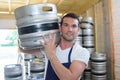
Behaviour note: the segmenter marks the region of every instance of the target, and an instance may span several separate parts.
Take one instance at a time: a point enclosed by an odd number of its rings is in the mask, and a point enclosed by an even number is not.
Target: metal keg
[[[94,38],[94,33],[93,29],[87,28],[86,29],[82,29],[83,41],[83,47],[90,48],[94,48],[95,47]]]
[[[31,4],[19,7],[20,8],[15,9],[14,13],[15,11],[15,15],[16,21],[18,27],[21,28],[19,27],[24,27],[25,25],[29,25],[31,23],[32,24],[38,22],[46,23],[47,22],[51,20],[51,22],[57,22],[57,17],[58,19],[57,14],[57,10],[55,5],[54,4],[50,4],[44,3],[46,4]]]
[[[90,53],[94,53],[95,49],[95,44],[94,40],[95,42],[94,35],[94,26],[93,22],[94,24],[93,19],[92,17],[84,17],[81,22],[80,24],[82,31],[82,38],[83,42],[82,40],[82,46],[89,50]]]
[[[91,80],[91,60],[89,60],[88,65],[84,71],[83,77],[84,79],[82,80]]]
[[[41,79],[39,80],[44,79],[44,72],[39,72],[35,71],[37,72],[31,72],[31,75],[32,79],[36,79],[34,80],[39,79]]]
[[[92,71],[91,69],[92,73],[97,74],[106,74],[106,62],[93,62],[92,60],[91,65]]]
[[[31,76],[32,78],[36,79],[40,78],[38,79],[44,78],[44,74],[45,64],[44,62],[40,62],[38,63],[31,63],[31,70],[30,68]]]
[[[31,54],[24,53],[24,60],[26,61],[33,60],[35,57],[35,55]]]
[[[75,40],[81,45],[82,45],[82,30],[80,30]]]
[[[90,69],[91,71],[91,59],[90,61],[89,59],[88,64],[85,70],[89,71]]]
[[[50,4],[44,3],[46,4],[31,4],[17,8],[14,12],[15,12],[16,23],[18,31],[19,37],[19,44],[22,49],[29,49],[42,48],[42,44],[41,46],[40,41],[44,41],[42,39],[42,35],[48,36],[47,37],[49,40],[48,35],[51,31],[52,34],[57,34],[57,38],[56,43],[58,42],[60,38],[60,34],[58,29],[59,27],[59,23],[58,19],[56,6],[54,4]]]
[[[83,46],[86,46],[91,47],[95,45],[93,40],[86,40],[83,42]]]
[[[30,69],[31,67],[30,71],[33,72],[37,71],[42,72],[44,72],[45,67],[45,63],[43,62],[39,62],[41,63],[31,63],[31,65]]]
[[[107,59],[106,54],[104,53],[98,52],[94,52],[96,53],[91,54],[91,60],[94,61],[98,62],[99,61],[106,61]]]
[[[83,41],[88,41],[86,40],[90,41],[88,40],[94,41],[94,36],[89,35],[91,36],[89,36],[83,35]]]
[[[87,29],[89,28],[85,29],[82,29],[83,37],[83,46],[88,46],[88,47],[96,45],[94,43],[94,33],[93,29]]]
[[[91,80],[91,71],[84,71],[84,80]]]
[[[107,75],[106,74],[102,75],[99,75],[91,74],[91,80],[107,80]]]
[[[22,76],[23,71],[22,70],[22,66],[19,64],[9,64],[8,66],[7,64],[4,68],[4,76],[5,80],[23,80],[23,74]]]
[[[91,51],[93,51],[95,47],[94,38],[94,36],[86,36],[83,35],[82,39],[83,37],[82,45],[83,47],[88,48],[89,48],[90,52]],[[90,50],[90,49],[91,49],[92,50]],[[91,53],[92,53],[93,52],[91,52]]]
[[[81,22],[80,25],[82,29],[89,28],[89,29],[93,28],[93,24],[94,24],[93,18],[89,16],[90,17],[84,17]]]
[[[89,35],[85,36],[83,34],[82,40],[83,38],[82,45],[82,46],[86,48],[87,50],[88,48],[88,50],[91,54],[95,52],[95,47],[94,36],[93,35]]]
[[[97,74],[106,74],[107,70],[106,72],[106,54],[96,52],[96,53],[91,54],[91,65],[92,71],[91,69],[92,73]]]
[[[89,29],[93,29],[94,28],[93,24],[82,22],[81,21],[80,25],[82,29],[89,28]]]
[[[91,54],[95,52],[95,48],[93,47],[86,47],[87,49],[90,53]]]
[[[94,30],[89,28],[85,29],[82,29],[83,36],[84,35],[94,35]]]

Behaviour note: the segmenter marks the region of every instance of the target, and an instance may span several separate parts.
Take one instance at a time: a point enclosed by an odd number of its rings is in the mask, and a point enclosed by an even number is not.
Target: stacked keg
[[[5,66],[4,69],[4,79],[7,80],[23,80],[23,74],[22,76],[23,70],[21,64],[9,64]]]
[[[30,73],[31,66],[31,62],[35,59],[35,55],[30,54],[26,53],[25,52],[23,56],[23,60],[24,60],[22,64],[23,64],[24,70],[24,78],[26,79],[30,79],[31,77],[31,71]]]
[[[90,59],[88,63],[88,66],[85,70],[83,76],[83,80],[104,80],[108,79],[105,77],[107,76],[106,73],[106,55],[102,53],[95,52],[95,43],[94,26],[93,22],[94,24],[92,17],[86,17],[84,18],[83,18],[80,25],[82,30],[82,46],[86,48],[90,53],[91,54]]]
[[[44,56],[42,54],[38,54],[38,56],[31,54],[25,54],[24,52],[24,65],[25,69],[24,67],[25,71],[24,69],[25,77],[25,79],[27,80],[31,79],[29,80],[35,80],[44,79],[44,73],[45,63]]]
[[[82,46],[82,31],[80,26],[79,25],[80,29],[80,30],[75,40]],[[82,18],[80,15],[79,20],[81,23]]]
[[[43,79],[44,80],[44,76],[45,62],[44,57],[41,53],[38,58],[37,56],[33,61],[32,61],[30,65],[31,65],[30,70],[31,75],[32,79],[38,80],[39,79]]]
[[[92,17],[87,17],[83,18],[80,25],[82,30],[82,46],[86,48],[91,52],[89,53],[93,53],[95,50],[95,42],[94,38],[95,40],[94,35],[94,22]]]
[[[40,45],[40,41],[44,41],[42,39],[42,35],[44,35],[48,37],[49,32],[54,33],[52,34],[56,33],[57,34],[57,38],[56,42],[60,41],[59,40],[59,34],[60,36],[59,32],[58,27],[59,29],[59,23],[58,19],[56,6],[54,4],[50,4],[44,3],[46,4],[32,4],[20,7],[16,9],[15,9],[14,13],[15,12],[16,23],[18,31],[19,37],[19,44],[22,49],[29,49],[42,48],[42,45]]]
[[[82,31],[81,28],[75,40],[81,45],[82,45]]]
[[[90,53],[91,54],[95,52],[95,46],[94,33],[94,22],[92,17],[84,17],[81,21],[80,26],[82,30],[82,46],[86,48],[86,50],[87,48]],[[84,74],[84,80],[91,80],[91,60],[89,60],[88,65],[89,66],[85,69]]]
[[[102,53],[100,53],[96,52],[96,53],[91,54],[91,66],[92,70],[91,71],[92,75],[91,80],[107,80],[107,78],[106,71],[107,73],[106,68],[106,62],[107,58],[106,60],[106,54]]]

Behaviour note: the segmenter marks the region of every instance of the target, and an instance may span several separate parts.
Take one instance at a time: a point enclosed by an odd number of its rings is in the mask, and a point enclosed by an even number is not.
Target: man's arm
[[[55,72],[59,78],[61,80],[77,80],[82,74],[86,66],[83,62],[76,60],[74,60],[71,64],[69,69],[68,69],[61,64],[59,60],[58,60],[56,56],[53,56],[50,58],[49,59],[53,68]]]
[[[77,80],[81,75],[83,72],[86,66],[85,63],[81,62],[82,61],[76,60],[72,61],[72,62],[69,69],[68,69],[63,65],[62,64],[58,59],[55,54],[56,50],[56,43],[55,45],[56,37],[56,33],[53,38],[52,40],[52,37],[51,32],[49,35],[50,39],[48,42],[47,39],[44,35],[43,38],[45,42],[46,43],[42,43],[41,41],[41,43],[44,47],[46,55],[50,61],[53,68],[55,72],[59,78],[61,80]]]

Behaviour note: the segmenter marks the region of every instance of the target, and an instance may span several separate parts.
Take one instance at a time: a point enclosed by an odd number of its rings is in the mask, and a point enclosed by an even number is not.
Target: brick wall
[[[112,0],[112,13],[113,25],[113,29],[114,43],[114,49],[115,61],[115,65],[114,63],[115,67],[115,80],[120,80],[120,3],[119,5],[120,1],[120,0]]]

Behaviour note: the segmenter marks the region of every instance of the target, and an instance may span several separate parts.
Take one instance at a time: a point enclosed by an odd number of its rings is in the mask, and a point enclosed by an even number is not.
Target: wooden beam
[[[107,54],[108,53],[107,57],[108,55],[108,60],[107,61],[109,65],[108,66],[110,67],[106,68],[109,70],[106,72],[110,73],[106,75],[108,75],[108,80],[115,80],[115,61],[113,60],[115,60],[114,56],[115,58],[115,54],[114,51],[115,53],[114,48],[114,36],[113,31],[114,33],[113,29],[114,31],[113,27],[113,23],[112,19],[113,21],[112,14],[112,0],[102,0],[102,1],[104,4],[103,3],[104,7],[103,5],[104,9],[104,21],[105,29],[104,27],[106,38],[105,36],[105,41],[106,45],[105,46]]]
[[[57,7],[58,6],[64,1],[62,0],[58,0],[56,3]]]
[[[84,12],[95,4],[99,2],[100,1],[102,0],[88,0],[88,2],[86,4],[81,7],[80,8],[78,12],[78,15]]]
[[[94,34],[95,33],[95,47],[95,51],[98,51],[98,42],[97,44],[98,39],[97,41],[98,37],[97,39],[98,36],[97,37],[96,35],[99,35],[97,33],[97,28],[96,26],[94,32],[95,30]],[[94,10],[94,26],[98,25],[97,24],[97,22],[96,19],[97,21],[96,17],[97,19],[96,12],[96,7],[95,4],[93,8]]]

